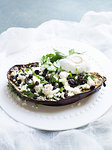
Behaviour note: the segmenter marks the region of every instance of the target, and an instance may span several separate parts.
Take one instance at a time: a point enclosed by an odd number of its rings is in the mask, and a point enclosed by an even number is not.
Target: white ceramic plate
[[[52,40],[38,43],[34,43],[29,47],[17,53],[8,55],[5,57],[2,63],[2,68],[0,68],[0,72],[2,72],[2,76],[0,76],[0,98],[1,96],[0,104],[6,113],[14,119],[22,123],[32,127],[44,130],[64,130],[81,127],[82,126],[87,124],[95,120],[105,113],[109,108],[112,104],[111,98],[112,96],[111,88],[112,88],[111,84],[112,79],[111,75],[112,75],[111,65],[112,65],[108,59],[99,51],[85,44],[74,41],[62,40]],[[91,65],[91,70],[100,72],[102,74],[107,77],[107,85],[104,89],[104,87],[98,92],[76,103],[65,106],[55,107],[39,105],[37,110],[32,103],[28,102],[27,105],[24,103],[18,98],[15,95],[11,94],[7,87],[7,77],[6,77],[8,69],[13,66],[13,65],[38,61],[39,58],[44,54],[51,52],[53,48],[57,49],[65,53],[67,53],[69,49],[73,48],[77,51],[84,52],[89,56]]]

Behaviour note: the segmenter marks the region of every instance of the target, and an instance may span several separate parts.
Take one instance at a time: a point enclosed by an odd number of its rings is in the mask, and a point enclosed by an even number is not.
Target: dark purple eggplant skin
[[[106,80],[106,79],[104,76],[103,79],[102,83],[94,88],[95,89],[85,91],[82,93],[74,95],[75,96],[68,97],[64,99],[56,100],[52,101],[48,100],[50,101],[44,100],[46,101],[40,100],[36,100],[32,98],[30,98],[26,96],[17,90],[16,88],[10,79],[11,68],[12,69],[15,67],[20,67],[20,68],[25,66],[26,68],[26,65],[16,65],[12,67],[11,67],[8,72],[7,75],[8,81],[12,88],[14,88],[17,92],[18,95],[22,98],[28,101],[33,102],[39,104],[50,106],[62,106],[74,103],[89,96],[89,95],[93,94],[101,89],[101,86],[104,85],[104,84]],[[39,63],[37,62],[33,63],[31,63],[35,65]],[[100,74],[99,76],[101,77]],[[28,64],[27,65],[28,67]]]

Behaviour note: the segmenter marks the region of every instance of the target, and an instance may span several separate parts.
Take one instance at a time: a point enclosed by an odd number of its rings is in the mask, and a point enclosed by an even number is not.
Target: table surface
[[[81,0],[39,0],[27,0],[17,1],[11,0],[13,1],[7,0],[0,0],[0,33],[1,33],[10,27],[36,27],[42,23],[49,20],[53,19],[57,19],[71,21],[80,21],[81,18],[86,12],[91,11],[98,11],[96,12],[103,11],[112,11],[112,1],[110,0],[93,0],[95,1],[85,0],[81,1]]]

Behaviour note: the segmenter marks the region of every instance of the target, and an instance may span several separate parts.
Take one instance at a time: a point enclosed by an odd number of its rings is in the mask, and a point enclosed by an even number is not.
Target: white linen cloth
[[[96,121],[87,125],[87,126],[78,129],[74,129],[66,131],[55,132],[41,131],[33,129],[14,121],[5,114],[1,108],[0,111],[0,150],[63,150],[111,150],[112,148],[112,108],[102,117]],[[105,53],[107,57],[112,58],[112,12],[102,12],[98,13],[94,12],[87,12],[82,18],[80,22],[73,22],[54,20],[49,21],[44,23],[37,28],[10,28],[6,31],[0,35],[0,61],[2,61],[5,54],[9,55],[23,49],[27,46],[34,41],[41,41],[56,38],[61,38],[71,40],[75,40],[87,43],[100,50]]]

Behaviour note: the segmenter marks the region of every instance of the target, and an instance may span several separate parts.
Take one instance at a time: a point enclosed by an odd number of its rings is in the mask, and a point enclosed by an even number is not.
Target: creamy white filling
[[[83,89],[90,89],[90,85],[86,84],[81,85],[79,87]]]
[[[67,76],[70,74],[64,71],[62,71],[59,75],[61,79],[69,77]]]
[[[19,80],[24,81],[26,77],[20,74],[19,73],[17,78],[18,80],[21,79]]]
[[[88,76],[87,83],[89,86],[93,86],[91,85],[95,86],[95,82],[89,77]]]
[[[37,80],[40,84],[40,79],[39,79],[35,76],[34,75],[32,80],[34,84]]]
[[[36,92],[37,92],[42,89],[43,89],[43,85],[41,84],[38,85],[34,87],[34,88]]]

